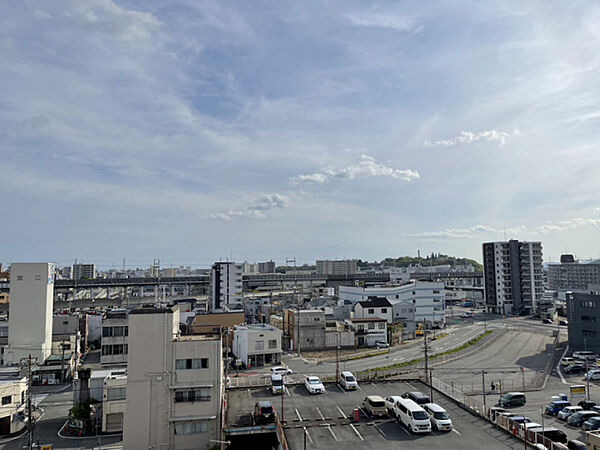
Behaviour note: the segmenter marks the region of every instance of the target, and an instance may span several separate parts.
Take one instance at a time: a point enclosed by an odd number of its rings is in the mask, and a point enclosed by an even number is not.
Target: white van
[[[340,378],[340,385],[346,390],[354,390],[358,389],[358,384],[356,379],[352,373],[348,371],[345,371],[341,373]]]
[[[433,427],[434,427],[439,431],[452,431],[452,423],[445,409],[438,405],[434,403],[428,403],[422,406],[429,416]]]
[[[393,411],[398,420],[410,430],[415,433],[426,433],[431,432],[431,422],[428,414],[424,409],[412,400],[403,398],[397,400],[394,406]]]
[[[279,374],[272,374],[271,377],[271,388],[272,394],[276,395],[277,394],[282,394],[284,393],[284,389],[283,376]]]

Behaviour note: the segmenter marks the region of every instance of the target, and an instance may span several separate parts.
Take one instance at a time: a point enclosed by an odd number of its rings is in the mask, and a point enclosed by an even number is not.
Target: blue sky
[[[158,257],[166,264],[185,263],[203,265],[230,256],[237,260],[282,260],[294,254],[301,262],[324,258],[358,257],[367,260],[432,251],[481,259],[481,242],[505,237],[543,241],[545,258],[556,260],[565,249],[581,257],[598,257],[600,250],[599,150],[600,120],[600,7],[594,2],[337,1],[326,2],[110,1],[13,1],[0,3],[0,188],[2,192],[1,261],[51,260],[66,264],[74,259],[119,265],[122,258],[145,266]]]

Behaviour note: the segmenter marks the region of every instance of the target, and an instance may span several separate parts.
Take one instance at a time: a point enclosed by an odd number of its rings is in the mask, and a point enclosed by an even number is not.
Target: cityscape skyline
[[[89,2],[65,1],[60,10],[49,9],[43,1],[0,4],[3,67],[0,80],[7,93],[0,116],[0,187],[3,193],[3,261],[120,261],[123,256],[148,261],[158,257],[165,261],[264,260],[296,256],[299,261],[354,257],[371,260],[433,251],[481,261],[481,242],[509,239],[544,242],[544,262],[566,252],[597,258],[600,248],[600,211],[595,173],[600,161],[593,144],[598,140],[598,6],[592,2],[525,4],[387,2],[366,6],[359,2],[330,2],[322,6],[267,2],[255,9],[241,2],[225,6],[217,3],[181,1],[165,6],[162,2],[97,0]]]

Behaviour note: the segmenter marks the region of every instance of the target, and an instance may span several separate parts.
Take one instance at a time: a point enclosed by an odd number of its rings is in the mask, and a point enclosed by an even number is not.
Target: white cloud
[[[419,172],[409,169],[398,169],[386,166],[377,162],[371,155],[362,154],[357,162],[341,168],[330,168],[310,174],[302,174],[290,178],[291,181],[297,183],[310,183],[323,184],[335,179],[346,180],[365,179],[375,177],[390,177],[410,182],[420,178]]]
[[[370,13],[364,14],[348,14],[347,18],[352,25],[364,27],[372,27],[392,29],[398,31],[407,31],[412,29],[414,25],[414,22],[412,18],[406,16],[390,14]]]
[[[219,212],[211,214],[209,217],[216,220],[233,220],[231,219],[242,217],[258,219],[263,219],[267,217],[266,212],[272,210],[286,208],[289,202],[289,198],[285,195],[276,193],[272,193],[250,200],[249,204],[244,208],[238,209],[231,209],[226,212]]]
[[[432,141],[427,139],[424,143],[424,147],[452,147],[461,144],[471,144],[479,141],[498,142],[499,145],[505,145],[509,138],[522,135],[518,129],[514,129],[511,133],[500,131],[493,129],[479,132],[465,131],[461,131],[460,135],[450,139],[444,139]]]

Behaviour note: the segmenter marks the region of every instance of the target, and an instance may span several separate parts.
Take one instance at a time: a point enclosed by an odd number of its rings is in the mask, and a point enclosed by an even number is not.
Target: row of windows
[[[374,314],[375,312],[375,310],[370,308],[371,309],[368,309],[367,313],[370,314]],[[382,308],[381,311],[381,313],[386,314],[387,312],[387,308]]]
[[[595,337],[597,336],[597,332],[592,330],[586,330],[582,329],[581,334],[584,337]]]
[[[188,422],[190,423],[175,424],[175,435],[183,435],[204,433],[208,433],[208,423],[204,422]]]
[[[102,345],[102,355],[114,355],[127,354],[128,352],[128,344],[109,344],[107,345]]]
[[[126,399],[126,388],[124,387],[115,387],[113,388],[108,388],[107,391],[107,400],[111,401],[124,400]]]
[[[208,358],[195,358],[191,359],[176,359],[175,369],[205,369],[209,368],[209,362]]]
[[[594,316],[590,316],[582,315],[581,317],[581,321],[588,322],[596,323],[596,317]]]
[[[201,390],[177,391],[175,393],[175,402],[185,402],[206,401],[210,401],[211,397],[209,389],[199,389]]]
[[[262,340],[259,340],[255,341],[255,350],[264,350],[264,341]],[[272,340],[268,340],[268,348],[271,349],[276,349],[277,347],[277,341],[278,340],[274,339]]]
[[[580,307],[585,308],[594,308],[596,307],[596,303],[593,301],[580,301]]]
[[[102,336],[105,337],[113,337],[128,336],[128,326],[105,326],[102,330]]]

